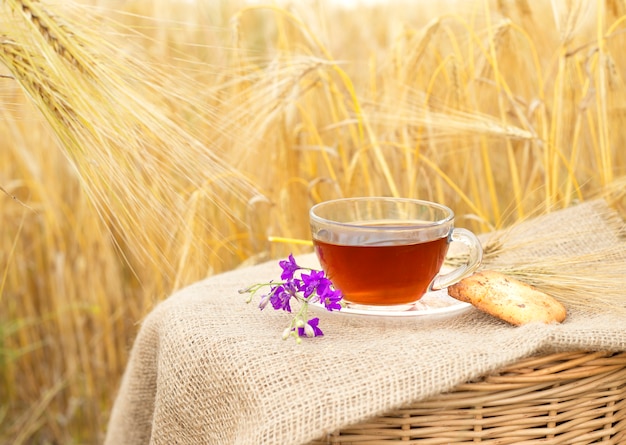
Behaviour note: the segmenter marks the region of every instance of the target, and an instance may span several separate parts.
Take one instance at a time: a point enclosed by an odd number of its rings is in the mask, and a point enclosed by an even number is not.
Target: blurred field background
[[[347,9],[330,0],[262,4],[233,0],[189,2],[170,0],[51,2],[4,0],[0,10],[0,444],[100,444],[129,350],[143,317],[169,293],[196,280],[240,266],[309,250],[305,245],[275,240],[271,237],[309,240],[307,210],[315,202],[340,196],[391,195],[436,200],[455,209],[458,225],[482,232],[506,226],[527,217],[602,196],[623,213],[626,166],[626,56],[626,0],[392,1]]]

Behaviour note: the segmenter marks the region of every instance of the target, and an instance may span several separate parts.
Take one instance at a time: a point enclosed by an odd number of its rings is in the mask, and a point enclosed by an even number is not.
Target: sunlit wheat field
[[[381,195],[435,200],[453,208],[457,225],[482,233],[503,228],[529,217],[600,197],[624,213],[626,177],[626,56],[626,1],[475,0],[363,3],[347,8],[330,0],[273,3],[206,0],[81,1],[3,0],[0,11],[0,444],[97,444],[103,440],[109,413],[132,343],[145,315],[173,291],[200,279],[238,267],[310,251],[309,241],[308,208],[317,202],[338,197]]]

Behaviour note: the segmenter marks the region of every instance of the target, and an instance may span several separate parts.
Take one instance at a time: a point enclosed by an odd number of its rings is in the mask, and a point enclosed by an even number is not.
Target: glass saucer
[[[395,308],[357,305],[350,305],[349,303],[340,310],[329,312],[338,316],[356,316],[409,319],[415,318],[422,319],[439,319],[444,318],[462,313],[470,309],[472,305],[455,299],[449,296],[446,289],[427,293],[418,301],[412,304],[402,305],[399,309]],[[321,310],[328,312],[320,302],[310,304],[310,308],[316,310]]]

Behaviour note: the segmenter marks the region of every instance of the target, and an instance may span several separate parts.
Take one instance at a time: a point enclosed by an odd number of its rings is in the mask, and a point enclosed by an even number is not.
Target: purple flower
[[[290,301],[291,297],[295,295],[298,290],[297,285],[293,282],[288,282],[284,284],[275,287],[269,298],[272,305],[275,310],[281,309],[291,313]]]
[[[282,282],[278,283],[271,281],[254,285],[240,291],[240,293],[250,293],[251,295],[247,302],[251,300],[253,295],[263,287],[269,287],[269,292],[261,295],[258,308],[263,311],[270,303],[275,310],[282,310],[292,313],[291,305],[294,298],[301,307],[295,314],[290,325],[283,333],[284,340],[290,336],[297,336],[298,342],[300,337],[311,337],[322,336],[323,332],[319,327],[319,318],[307,319],[307,305],[312,304],[322,304],[328,311],[341,310],[342,293],[339,289],[335,289],[331,281],[326,277],[324,272],[299,266],[295,260],[293,254],[289,254],[289,258],[278,262],[282,270],[281,276]]]
[[[318,296],[323,295],[327,292],[331,283],[324,275],[324,271],[318,271],[312,270],[310,274],[301,274],[302,283],[299,290],[303,292],[303,296],[305,299],[309,297],[315,292]]]
[[[315,337],[324,335],[322,331],[318,326],[319,322],[319,318],[316,317],[308,320],[304,327],[297,328],[298,330],[298,335],[301,337]]]
[[[296,262],[292,254],[290,254],[287,260],[282,260],[278,262],[283,271],[281,275],[281,279],[286,280],[292,280],[295,272],[301,268]]]
[[[262,295],[259,302],[259,309],[261,310],[265,309],[265,308],[270,301],[270,294],[264,294],[266,295]]]
[[[326,292],[319,296],[321,302],[325,307],[329,311],[337,310],[341,310],[340,302],[342,298],[342,294],[340,290],[333,290],[329,287]]]

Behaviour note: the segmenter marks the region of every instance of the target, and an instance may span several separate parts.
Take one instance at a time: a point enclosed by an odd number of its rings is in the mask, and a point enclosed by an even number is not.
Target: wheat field
[[[346,9],[329,0],[286,2],[139,0],[60,2],[29,0],[3,0],[0,9],[0,444],[95,444],[103,441],[107,419],[130,349],[143,317],[160,301],[186,284],[231,269],[308,250],[308,211],[313,203],[340,196],[381,195],[410,197],[440,201],[456,211],[458,225],[480,232],[503,228],[527,217],[602,196],[624,214],[626,114],[626,2],[622,0],[504,0],[392,1]]]

